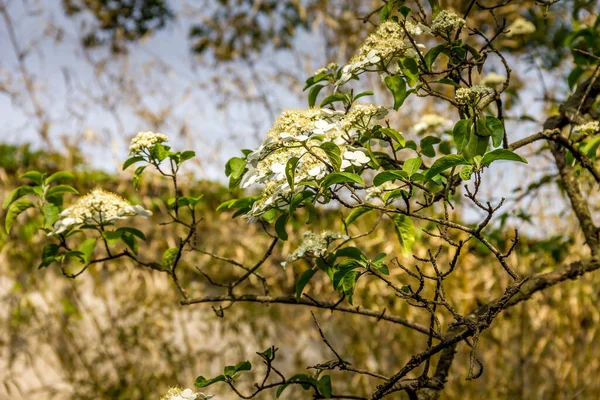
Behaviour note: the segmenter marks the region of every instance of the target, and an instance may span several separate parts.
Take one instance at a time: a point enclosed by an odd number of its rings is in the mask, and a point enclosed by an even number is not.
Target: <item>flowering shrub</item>
[[[329,64],[307,79],[308,108],[283,111],[256,149],[246,150],[227,162],[225,170],[231,190],[248,189],[241,196],[222,203],[218,209],[260,226],[272,240],[261,259],[251,266],[205,251],[194,243],[200,218],[196,207],[203,197],[185,196],[178,187],[178,173],[184,162],[196,156],[192,151],[172,152],[165,135],[143,131],[133,138],[123,170],[137,163],[133,178],[134,188],[148,166],[172,183],[167,222],[185,231],[176,247],[166,249],[160,261],[144,260],[137,249],[146,236],[131,225],[128,217],[151,215],[147,209],[99,189],[64,207],[65,197],[79,194],[73,188],[56,182],[72,177],[67,171],[48,176],[34,170],[21,175],[34,183],[16,188],[4,202],[7,232],[21,212],[34,207],[44,215],[44,231],[55,241],[43,247],[41,268],[57,264],[66,276],[74,278],[94,264],[124,257],[169,276],[185,304],[253,301],[269,304],[293,304],[355,314],[387,321],[423,334],[425,348],[389,375],[352,366],[332,347],[315,317],[316,328],[336,359],[310,367],[314,372],[286,377],[275,364],[278,348],[272,347],[256,354],[265,366],[264,376],[248,395],[241,392],[236,381],[253,367],[249,360],[225,367],[222,374],[212,378],[198,377],[195,384],[199,389],[223,381],[239,397],[251,398],[266,390],[275,389],[277,398],[291,385],[313,392],[313,398],[368,398],[336,392],[328,371],[339,370],[368,376],[378,381],[368,399],[392,398],[397,391],[406,391],[410,398],[433,398],[442,389],[458,343],[470,344],[468,380],[481,376],[484,367],[475,355],[481,334],[502,311],[548,286],[598,268],[596,256],[600,250],[598,232],[575,178],[584,172],[600,183],[594,163],[598,141],[598,121],[586,121],[581,115],[593,115],[591,98],[600,94],[597,71],[561,106],[559,115],[548,119],[540,132],[512,142],[505,127],[502,95],[509,88],[511,71],[504,56],[492,45],[497,38],[534,34],[535,25],[520,19],[490,38],[469,24],[469,10],[463,16],[432,6],[430,17],[420,7],[409,7],[400,1],[389,1],[380,7],[380,22],[346,65]],[[486,233],[505,200],[494,203],[481,198],[480,188],[490,169],[503,160],[511,167],[528,163],[518,150],[540,139],[546,141],[593,258],[556,269],[552,274],[524,275],[511,255],[518,242],[517,232],[509,248],[498,248]],[[503,295],[468,313],[460,313],[444,291],[444,282],[458,266],[468,243],[475,243],[492,255],[508,282]],[[262,266],[276,251],[278,242],[290,240],[289,228],[297,218],[308,216],[308,223],[317,216],[319,207],[334,203],[343,215],[337,228],[317,233],[305,230],[300,246],[283,257],[282,267],[298,268],[294,293],[271,297]],[[232,280],[223,284],[197,269],[212,284],[223,291],[222,296],[190,295],[177,274],[187,254],[196,252],[228,263],[242,271]],[[436,114],[424,114],[412,130],[422,138],[418,145],[392,126],[389,120],[407,100],[428,96],[454,111],[455,122]],[[374,281],[385,283],[389,298],[422,310],[426,324],[355,305],[358,293]],[[386,223],[393,226],[400,250],[397,254],[375,253],[360,241]],[[388,104],[364,103],[372,91],[355,92],[354,83],[366,74],[377,74],[389,91]],[[479,221],[465,225],[452,212],[460,186],[465,187],[464,198],[482,215]],[[339,297],[333,303],[307,295],[312,283],[321,278],[331,283],[331,292]],[[171,389],[163,399],[209,398],[190,389]],[[353,233],[353,224],[369,212],[378,218],[369,231]],[[505,75],[490,73],[474,85],[495,56]],[[418,236],[428,236],[435,249],[423,249]],[[436,371],[431,370],[432,357],[441,353]],[[390,276],[390,268],[400,271],[401,278]],[[441,264],[442,251],[450,262]]]
[[[111,225],[117,220],[124,219],[128,217],[137,215],[145,217],[152,215],[151,212],[138,205],[132,206],[129,202],[114,194],[98,189],[96,189],[88,194],[80,198],[71,206],[64,209],[58,216],[58,220],[53,225],[54,230],[48,234],[52,235],[61,234],[76,226],[84,225],[95,226],[101,229],[105,226]]]

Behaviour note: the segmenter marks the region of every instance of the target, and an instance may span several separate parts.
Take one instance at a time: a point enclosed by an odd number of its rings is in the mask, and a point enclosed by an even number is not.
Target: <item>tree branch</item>
[[[367,316],[401,325],[426,334],[430,333],[428,327],[422,325],[405,319],[390,315],[384,314],[380,311],[365,309],[359,306],[345,306],[334,303],[302,298],[299,299],[292,295],[273,297],[269,296],[251,295],[220,295],[216,296],[208,296],[183,300],[179,303],[182,305],[188,305],[202,303],[237,302],[253,302],[267,304],[278,304],[301,305],[330,310]]]

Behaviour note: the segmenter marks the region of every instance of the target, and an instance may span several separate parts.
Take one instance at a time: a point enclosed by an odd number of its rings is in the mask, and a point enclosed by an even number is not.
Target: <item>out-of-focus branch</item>
[[[202,303],[241,302],[252,302],[266,304],[277,304],[300,305],[331,310],[336,311],[361,315],[375,318],[379,320],[383,320],[407,327],[425,334],[429,333],[428,327],[422,325],[402,318],[387,314],[385,310],[381,311],[370,310],[359,306],[346,306],[336,303],[321,301],[305,298],[297,298],[293,295],[273,297],[269,296],[249,295],[220,295],[216,296],[208,296],[190,299],[181,301],[180,304],[187,305]]]

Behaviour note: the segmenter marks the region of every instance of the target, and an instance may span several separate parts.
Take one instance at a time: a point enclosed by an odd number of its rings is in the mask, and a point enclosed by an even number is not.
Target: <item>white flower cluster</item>
[[[449,120],[438,114],[424,114],[416,124],[412,128],[417,134],[430,133],[440,133],[452,127],[452,121]]]
[[[308,257],[319,257],[325,255],[329,246],[333,241],[341,239],[344,240],[349,240],[348,236],[338,232],[326,231],[322,231],[319,235],[311,231],[306,231],[303,235],[303,240],[300,246],[286,258],[288,259],[280,264],[285,268],[288,264],[300,259]]]
[[[357,54],[353,56],[349,63],[342,68],[342,74],[340,78],[336,83],[337,87],[349,81],[353,75],[365,70],[367,67],[378,64],[380,61],[387,65],[394,57],[405,56],[415,58],[418,56],[400,23],[390,20],[381,23],[374,32],[368,35],[363,43],[359,48]],[[427,28],[420,24],[416,24],[411,21],[406,21],[405,24],[406,31],[412,36],[422,34]],[[416,45],[420,48],[424,48],[424,45]]]
[[[366,200],[373,199],[379,199],[383,200],[383,196],[388,192],[397,189],[399,186],[391,181],[389,181],[377,186],[373,186],[366,189]]]
[[[494,72],[491,72],[486,75],[485,75],[481,81],[481,84],[487,86],[494,88],[495,88],[503,84],[507,79],[506,75],[501,75]]]
[[[207,395],[203,393],[196,392],[188,388],[183,390],[175,387],[168,389],[168,392],[158,400],[206,400],[210,399],[214,397],[214,395]]]
[[[583,135],[592,135],[598,133],[600,133],[600,122],[598,121],[591,121],[581,125],[575,126],[573,129],[576,134]]]
[[[156,133],[149,131],[143,131],[145,132],[140,132],[132,139],[130,144],[129,151],[130,155],[135,155],[141,153],[143,149],[148,149],[152,148],[155,144],[160,143],[167,142],[169,138],[165,135],[160,133]]]
[[[459,104],[475,106],[479,101],[487,96],[494,94],[494,90],[488,86],[482,85],[476,85],[471,87],[457,89],[455,96],[456,100]]]
[[[337,145],[340,150],[342,170],[363,166],[371,160],[364,151],[351,145],[359,135],[359,132],[372,126],[388,112],[386,108],[373,105],[365,105],[355,104],[346,115],[343,112],[316,108],[285,110],[276,120],[273,127],[267,134],[265,139],[258,149],[246,156],[247,170],[241,181],[241,188],[247,188],[255,184],[265,184],[261,196],[254,204],[247,216],[249,222],[254,222],[269,209],[282,207],[289,203],[294,194],[287,180],[285,171],[288,161],[294,157],[298,159],[294,173],[294,182],[298,192],[302,190],[302,183],[318,181],[324,178],[328,173],[333,172],[327,154],[320,146],[327,142]]]
[[[441,10],[432,22],[431,29],[431,33],[435,35],[443,34],[447,35],[451,33],[465,25],[466,21],[455,13],[451,11]]]
[[[79,198],[73,205],[65,209],[59,214],[59,218],[54,225],[54,230],[50,235],[55,234],[59,234],[75,226],[84,224],[95,225],[107,225],[121,219],[125,219],[132,216],[138,216],[147,217],[153,215],[151,212],[138,205],[133,206],[126,200],[115,194],[99,189],[95,189],[88,194]]]
[[[528,35],[534,33],[536,29],[535,25],[531,22],[521,17],[519,17],[507,28],[508,32],[506,35],[507,37],[520,36]]]
[[[322,74],[332,73],[336,71],[338,68],[338,64],[334,62],[329,64],[326,67],[322,68],[319,69],[314,72],[314,76]]]

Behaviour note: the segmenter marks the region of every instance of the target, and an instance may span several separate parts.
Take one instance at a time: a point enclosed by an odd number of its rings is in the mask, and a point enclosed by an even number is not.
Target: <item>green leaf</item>
[[[238,199],[233,199],[226,201],[222,203],[217,207],[217,211],[220,211],[230,209],[248,209],[248,210],[252,207],[253,203],[258,200],[259,196],[248,196],[250,197],[245,197]]]
[[[323,397],[327,398],[331,398],[332,394],[332,386],[330,376],[326,375],[321,377],[321,378],[318,382],[318,387],[319,391]]]
[[[227,161],[225,169],[226,176],[230,177],[229,188],[232,189],[237,188],[245,171],[247,163],[244,159],[238,157],[234,157]]]
[[[120,231],[106,231],[102,232],[103,237],[107,240],[110,245],[114,245],[119,239],[121,239],[124,232]]]
[[[342,292],[346,297],[349,303],[349,304],[353,305],[353,296],[357,279],[361,275],[356,271],[351,271],[344,276],[341,283]]]
[[[391,10],[389,4],[384,4],[386,5],[383,5],[379,13],[379,21],[382,22],[386,20],[387,20],[391,13]]]
[[[384,196],[384,200],[386,204],[390,202],[390,201],[400,197],[405,199],[409,199],[410,195],[406,190],[402,189],[397,189],[390,191],[386,192]],[[412,180],[416,180],[417,177],[421,178],[422,174],[417,173],[413,175]],[[419,180],[423,180],[425,179],[421,179]]]
[[[589,157],[593,159],[595,159],[595,155],[598,147],[599,147],[600,143],[600,136],[595,136],[589,140],[581,147],[581,151]],[[567,153],[570,154],[572,153]]]
[[[419,157],[415,158],[413,158],[405,161],[402,168],[407,174],[409,178],[410,177],[416,172],[417,172],[422,164],[422,159]]]
[[[440,54],[446,50],[446,46],[445,44],[441,44],[433,48],[428,51],[424,58],[427,69],[430,70],[433,64],[439,55]]]
[[[20,179],[29,179],[33,181],[37,184],[41,186],[43,181],[43,176],[40,172],[36,171],[29,171],[19,176]]]
[[[569,75],[567,80],[570,90],[572,90],[585,72],[586,70],[580,67],[575,67],[577,68],[573,69]]]
[[[489,129],[487,125],[487,117],[483,115],[480,115],[480,116],[476,118],[476,132],[479,136],[483,136],[488,137],[492,135],[492,133]]]
[[[60,211],[58,207],[56,205],[52,204],[46,204],[42,207],[42,211],[44,216],[44,228],[51,229],[56,221],[57,221]]]
[[[456,88],[460,88],[461,86],[460,84],[448,78],[441,78],[443,79],[436,80],[435,83],[450,85],[456,87]]]
[[[220,375],[216,377],[211,379],[207,379],[202,376],[198,376],[195,381],[195,386],[199,388],[203,388],[218,382],[224,382],[226,379],[224,375]]]
[[[404,147],[406,144],[406,142],[404,138],[401,133],[391,128],[384,128],[379,131],[390,138]]]
[[[384,260],[387,256],[387,254],[385,253],[379,253],[376,257],[371,260],[374,263],[376,263]]]
[[[121,238],[126,245],[130,248],[135,255],[139,254],[138,253],[138,242],[136,237],[130,233],[124,231]]]
[[[64,254],[62,257],[63,257],[63,260],[67,260],[70,258],[77,258],[79,262],[83,263],[85,260],[84,261],[84,256],[82,252],[77,250],[73,250],[65,253]]]
[[[308,96],[308,103],[309,107],[313,107],[315,105],[317,97],[319,93],[325,86],[326,85],[314,85],[310,90]]]
[[[358,175],[353,173],[345,172],[334,172],[325,177],[321,185],[322,188],[327,188],[335,184],[348,183],[356,183],[364,186],[364,180]]]
[[[399,61],[399,65],[403,74],[407,80],[408,86],[414,86],[419,79],[418,63],[412,58],[405,58],[400,60]]]
[[[163,253],[161,266],[168,268],[172,266],[172,264],[177,256],[179,252],[179,248],[169,248]]]
[[[96,238],[88,238],[90,239],[86,239],[79,247],[78,250],[82,253],[84,261],[85,264],[89,263],[91,259],[93,253],[96,246],[97,240]]]
[[[488,129],[491,133],[494,147],[498,147],[502,144],[504,136],[504,127],[501,121],[497,117],[487,116],[486,119],[486,124]]]
[[[240,362],[234,366],[226,366],[224,370],[224,375],[227,377],[233,377],[236,373],[244,371],[250,371],[252,367],[250,362],[248,361],[244,361]]]
[[[320,106],[322,108],[326,106],[335,102],[341,102],[339,101],[345,102],[347,99],[345,95],[340,93],[336,93],[326,97],[321,103]]]
[[[496,149],[484,155],[481,162],[482,166],[489,166],[492,162],[500,160],[521,162],[524,163],[528,163],[525,159],[519,155],[509,150],[505,149]]]
[[[470,180],[473,170],[473,166],[471,165],[466,165],[462,167],[459,173],[460,178],[465,181],[466,181]]]
[[[228,177],[232,175],[235,177],[238,177],[242,175],[246,166],[246,160],[238,157],[233,157],[226,162],[225,169],[225,173]]]
[[[49,185],[54,182],[58,180],[73,180],[74,178],[73,174],[71,172],[65,171],[59,171],[49,176],[45,181],[45,185]]]
[[[374,94],[374,92],[372,91],[365,91],[358,94],[354,97],[354,100],[356,100],[366,96],[370,96]]]
[[[63,194],[68,193],[78,194],[78,191],[74,188],[70,186],[66,185],[57,185],[47,190],[46,194],[46,198],[48,198]]]
[[[52,243],[50,243],[45,245],[42,251],[42,262],[39,264],[38,269],[47,267],[51,264],[57,260],[57,256],[59,251],[59,245]]]
[[[353,259],[348,259],[341,262],[340,264],[336,265],[336,269],[333,275],[332,283],[335,290],[342,288],[344,279],[350,272],[358,268],[364,268],[364,265],[360,261]]]
[[[361,250],[356,247],[350,246],[337,250],[335,254],[336,258],[341,257],[346,257],[351,258],[357,260],[362,260],[366,259],[363,254]]]
[[[267,360],[269,360],[271,361],[275,359],[275,351],[279,349],[276,348],[274,347],[270,347],[268,348],[262,352],[257,352],[257,354]]]
[[[489,143],[489,136],[478,136],[475,132],[471,132],[469,140],[463,152],[465,158],[470,161],[477,156],[481,156],[486,153]]]
[[[441,142],[441,138],[434,136],[427,136],[420,141],[421,153],[426,156],[429,157],[435,157],[436,153],[434,148],[433,147],[434,144],[437,144]]]
[[[307,79],[306,83],[303,89],[303,91],[305,90],[316,83],[320,82],[329,78],[330,74],[326,73],[322,73],[313,76]]]
[[[349,226],[354,222],[361,216],[373,210],[372,208],[366,207],[356,207],[358,208],[354,208],[346,218],[344,222],[345,226]]]
[[[163,145],[159,143],[157,143],[150,149],[150,153],[151,157],[159,161],[160,162],[162,161],[170,155],[170,152],[168,151],[168,147]]]
[[[25,199],[21,199],[14,202],[9,206],[6,217],[5,222],[5,229],[8,234],[16,218],[24,211],[29,208],[35,207],[34,203],[29,200]]]
[[[434,19],[436,17],[440,10],[439,0],[429,0],[429,3],[431,7],[432,11],[432,19]]]
[[[305,190],[295,195],[290,203],[289,212],[290,214],[294,212],[305,200],[313,196],[314,194],[315,193],[309,190]]]
[[[293,191],[294,189],[294,185],[295,171],[298,161],[298,157],[293,157],[288,160],[286,164],[285,169],[286,178],[291,190]]]
[[[286,228],[286,224],[288,220],[289,216],[287,213],[280,215],[275,224],[275,231],[277,235],[281,240],[285,241],[288,239],[288,235],[285,228]]]
[[[131,165],[141,161],[145,161],[145,158],[142,156],[134,156],[136,157],[131,157],[127,159],[124,163],[122,167],[122,170],[126,170]]]
[[[118,232],[126,232],[131,234],[145,241],[146,239],[145,234],[139,230],[134,228],[128,227],[121,227],[116,230]]]
[[[302,294],[304,289],[308,283],[316,273],[319,269],[309,269],[304,272],[301,276],[296,284],[296,298],[300,298]]]
[[[412,11],[410,7],[406,6],[400,6],[398,9],[398,10],[406,19],[411,12]]]
[[[277,217],[277,210],[272,208],[263,213],[262,217],[266,222],[270,224],[274,222],[276,222],[275,221]],[[234,217],[240,212],[239,210],[238,212],[234,213]]]
[[[444,171],[453,167],[460,165],[464,165],[469,164],[463,156],[453,154],[444,156],[436,160],[430,168],[425,174],[426,178],[430,179],[434,177]]]
[[[389,171],[384,171],[376,175],[373,180],[374,186],[379,186],[386,182],[394,180],[408,179],[408,175],[406,171],[400,170],[387,170]]]
[[[408,95],[406,86],[406,82],[404,81],[403,77],[399,76],[387,76],[384,80],[386,85],[392,93],[394,100],[394,110],[398,110],[402,105]]]
[[[405,215],[399,214],[395,214],[390,217],[394,221],[395,227],[395,231],[397,236],[404,255],[409,255],[412,251],[416,238],[415,226],[411,218]]]
[[[179,158],[179,164],[183,163],[183,162],[193,158],[197,155],[196,154],[194,151],[188,150],[186,151],[181,152]]]
[[[340,171],[342,161],[341,156],[341,151],[339,147],[335,144],[331,142],[323,142],[320,147],[326,154],[331,164],[335,171]]]
[[[318,382],[313,378],[305,374],[297,374],[288,379],[285,384],[280,385],[276,393],[276,398],[279,398],[282,393],[291,383],[296,382],[310,382],[317,386],[318,386]],[[312,386],[308,384],[300,383],[301,387],[305,390],[309,390]]]
[[[2,206],[3,209],[5,209],[12,203],[18,199],[28,194],[32,194],[35,192],[34,191],[33,187],[29,186],[21,186],[16,188],[12,191],[9,194],[4,200]]]
[[[453,129],[453,133],[454,139],[458,152],[462,152],[470,138],[472,127],[472,121],[469,119],[458,120]]]
[[[142,174],[146,167],[147,166],[141,166],[135,169],[133,180],[133,186],[135,190],[137,190],[139,179],[140,179]]]

